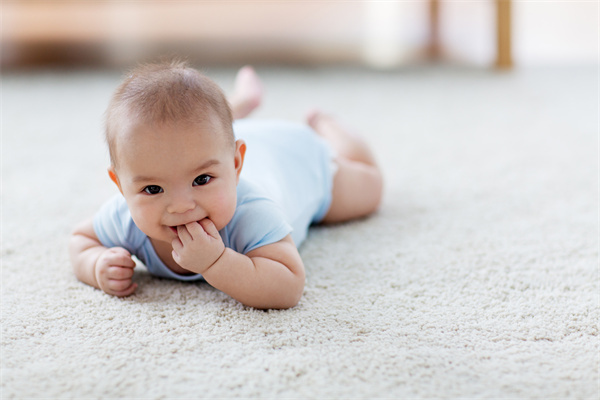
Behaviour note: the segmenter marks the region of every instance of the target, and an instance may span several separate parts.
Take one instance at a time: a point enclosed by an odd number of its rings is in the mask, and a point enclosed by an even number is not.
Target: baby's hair
[[[186,62],[178,60],[172,60],[163,62],[140,65],[130,72],[116,90],[109,104],[106,114],[106,122],[105,135],[109,150],[112,165],[116,166],[117,160],[116,153],[116,138],[120,125],[124,124],[125,119],[134,119],[147,124],[158,125],[181,123],[192,124],[210,120],[216,116],[221,124],[226,135],[227,142],[233,145],[235,140],[232,125],[232,114],[228,101],[218,85],[197,70],[190,67]]]

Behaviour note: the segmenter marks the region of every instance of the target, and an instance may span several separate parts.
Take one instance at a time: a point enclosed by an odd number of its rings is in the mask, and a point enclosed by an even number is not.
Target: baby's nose
[[[197,206],[191,194],[187,193],[181,193],[171,197],[167,210],[170,213],[175,213],[180,214],[192,210]]]

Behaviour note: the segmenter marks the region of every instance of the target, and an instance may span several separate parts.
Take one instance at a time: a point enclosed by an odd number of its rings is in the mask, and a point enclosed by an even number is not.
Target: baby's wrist
[[[100,284],[100,282],[98,278],[98,267],[101,256],[102,253],[100,253],[93,264],[92,272],[93,284],[96,288],[103,290]]]
[[[212,264],[210,264],[206,269],[205,267],[204,271],[200,273],[203,275],[208,271],[212,269],[219,264],[222,259],[224,258],[224,254],[226,253],[227,247],[223,246],[223,248],[220,254]]]
[[[99,289],[105,291],[100,283],[101,281],[99,277],[99,270],[101,267],[101,263],[103,256],[104,253],[110,249],[107,248],[101,248],[97,255],[93,264],[92,273],[93,282],[93,286],[94,286]]]
[[[216,259],[201,271],[200,274],[204,275],[205,273],[217,265],[223,256],[224,253],[226,248],[223,248],[223,249]]]
[[[204,257],[194,256],[193,254],[185,255],[180,255],[174,249],[172,255],[175,261],[183,268],[193,273],[204,275],[203,274],[217,264],[220,259],[223,255],[226,248],[224,247],[220,254],[214,258],[213,262],[207,260],[206,254],[204,254]]]

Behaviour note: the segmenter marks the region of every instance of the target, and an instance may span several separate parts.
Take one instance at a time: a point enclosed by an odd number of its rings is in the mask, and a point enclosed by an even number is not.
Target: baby
[[[111,163],[107,173],[121,192],[106,203],[94,217],[75,228],[70,243],[70,254],[75,273],[79,280],[115,296],[130,296],[138,286],[132,281],[135,255],[153,275],[186,281],[203,280],[246,305],[261,309],[294,307],[302,296],[305,280],[304,266],[297,249],[304,239],[311,224],[340,222],[368,215],[377,209],[382,195],[382,175],[363,140],[344,129],[332,118],[318,111],[311,112],[307,118],[308,125],[285,122],[243,119],[259,105],[262,97],[262,84],[251,66],[238,71],[233,96],[228,101],[215,83],[181,61],[138,66],[117,89],[106,112],[106,135]]]

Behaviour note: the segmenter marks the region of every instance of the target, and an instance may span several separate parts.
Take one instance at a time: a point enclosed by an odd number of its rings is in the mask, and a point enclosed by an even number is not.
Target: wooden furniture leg
[[[429,41],[428,54],[429,58],[435,61],[439,60],[441,52],[440,44],[439,23],[439,0],[430,0],[429,7],[429,18],[430,34]]]
[[[512,67],[513,63],[511,45],[511,0],[496,0],[497,16],[497,52],[496,67],[502,69],[508,69]]]

